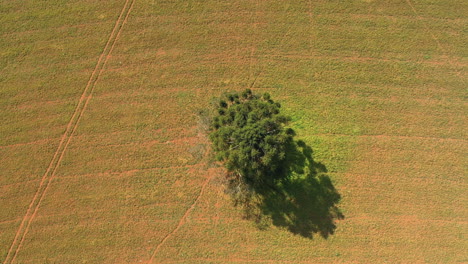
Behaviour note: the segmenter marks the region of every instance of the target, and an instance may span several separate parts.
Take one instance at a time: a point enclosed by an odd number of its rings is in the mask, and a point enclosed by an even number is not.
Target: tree
[[[291,129],[285,127],[290,119],[279,113],[281,105],[271,99],[270,95],[266,93],[262,96],[254,94],[248,89],[241,93],[226,93],[216,102],[215,111],[210,124],[209,135],[215,153],[218,160],[223,162],[228,171],[228,186],[227,191],[232,197],[235,205],[241,206],[244,210],[244,217],[255,221],[260,229],[266,228],[271,224],[285,228],[295,234],[299,234],[305,237],[312,238],[314,233],[318,233],[325,238],[334,233],[336,227],[335,220],[343,219],[344,217],[337,205],[341,197],[329,178],[325,165],[314,160],[312,148],[301,140],[294,140],[295,132]]]
[[[266,186],[273,187],[278,179],[286,154],[286,145],[292,141],[294,133],[292,129],[286,129],[285,126],[290,119],[280,113],[281,105],[277,102],[273,101],[267,92],[261,96],[254,94],[248,89],[241,93],[228,93],[223,95],[217,103],[215,115],[212,121],[210,132],[210,137],[217,159],[223,162],[228,171],[234,178],[255,188]]]

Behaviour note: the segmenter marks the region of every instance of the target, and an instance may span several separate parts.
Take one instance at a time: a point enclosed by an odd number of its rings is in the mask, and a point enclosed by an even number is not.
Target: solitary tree
[[[226,168],[234,178],[255,188],[266,186],[273,187],[282,168],[282,164],[285,159],[286,146],[292,139],[294,130],[284,128],[289,119],[280,113],[281,105],[277,102],[273,101],[267,92],[261,96],[254,94],[248,89],[241,93],[229,93],[222,96],[217,103],[215,115],[212,120],[210,136],[217,159],[224,162]]]

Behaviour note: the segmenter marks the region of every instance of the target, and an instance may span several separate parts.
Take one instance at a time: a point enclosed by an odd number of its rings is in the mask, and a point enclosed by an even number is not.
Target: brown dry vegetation
[[[112,0],[105,3],[70,1],[66,4],[49,1],[0,2],[0,158],[0,260],[18,263],[286,263],[445,263],[466,262],[467,206],[466,158],[468,148],[466,128],[466,29],[468,7],[465,1],[294,1],[152,1],[136,0],[120,33],[111,52],[105,49],[120,12],[133,1]],[[242,219],[242,213],[223,192],[222,169],[213,168],[205,151],[208,143],[200,131],[196,113],[209,105],[210,99],[226,90],[243,90],[247,86],[260,93],[267,91],[281,102],[300,138],[314,148],[314,159],[323,163],[342,197],[340,207],[346,218],[337,222],[336,233],[327,239],[318,236],[308,239],[274,226],[261,231],[250,221]],[[86,107],[80,108],[79,100],[102,53],[107,59]],[[54,154],[64,153],[52,178],[46,173]],[[66,128],[77,108],[83,113],[73,133]],[[35,214],[26,214],[36,193],[44,194]],[[15,242],[15,234],[26,232],[21,222],[30,223],[23,241]],[[39,187],[44,174],[52,181],[47,189]],[[65,150],[59,146],[64,135],[70,141]]]

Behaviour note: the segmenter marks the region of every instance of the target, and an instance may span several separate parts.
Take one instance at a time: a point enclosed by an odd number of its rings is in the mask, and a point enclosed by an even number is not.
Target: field
[[[467,136],[467,84],[468,2],[461,0],[376,0],[254,1],[250,0],[162,1],[138,0],[81,1],[0,1],[0,263],[454,263],[468,263]],[[314,160],[324,164],[341,198],[339,205],[345,219],[335,221],[336,231],[326,239],[315,233],[311,239],[296,234],[274,224],[262,231],[235,206],[224,191],[223,170],[211,163],[208,143],[198,118],[198,112],[209,107],[213,98],[226,91],[239,91],[249,87],[259,93],[268,92],[281,103],[300,139],[312,147]]]

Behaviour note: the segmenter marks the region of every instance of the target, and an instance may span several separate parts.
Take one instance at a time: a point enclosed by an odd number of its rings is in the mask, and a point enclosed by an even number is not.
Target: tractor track
[[[17,256],[23,244],[32,222],[37,214],[38,209],[64,156],[64,155],[82,116],[92,96],[92,93],[100,76],[101,75],[124,25],[126,22],[134,4],[135,0],[126,0],[124,5],[101,54],[91,75],[67,126],[65,131],[51,161],[44,174],[31,202],[28,207],[26,213],[22,219],[11,245],[3,262],[5,264],[15,262]]]

